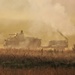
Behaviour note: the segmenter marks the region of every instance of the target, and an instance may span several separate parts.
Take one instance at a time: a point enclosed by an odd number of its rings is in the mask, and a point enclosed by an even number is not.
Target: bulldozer
[[[23,31],[21,29],[21,32],[16,34],[17,35],[13,34],[14,35],[10,34],[8,35],[12,35],[10,37],[4,40],[4,46],[7,47],[18,47],[19,46],[21,42],[25,41],[25,39]]]
[[[50,47],[52,50],[57,51],[62,51],[66,49],[67,47],[68,49],[68,38],[62,34],[58,29],[57,31],[61,36],[65,38],[65,40],[52,40],[49,42],[49,46],[47,47]]]
[[[36,38],[32,37],[26,37],[25,38],[24,33],[22,29],[21,32],[16,34],[17,35],[13,34],[14,35],[11,34],[9,35],[13,35],[12,36],[6,39],[5,39],[4,43],[4,47],[11,48],[30,48],[28,49],[33,48],[37,48],[41,47],[41,39]]]

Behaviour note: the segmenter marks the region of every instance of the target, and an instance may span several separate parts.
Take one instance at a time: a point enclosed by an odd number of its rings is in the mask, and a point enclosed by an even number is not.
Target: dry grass
[[[21,49],[0,49],[0,70],[0,75],[75,75],[75,53],[72,51],[61,52],[57,52],[45,51],[47,50],[43,51],[43,53],[42,55],[41,50],[31,50],[25,49],[27,50]],[[1,66],[3,63],[4,65],[4,63],[8,63],[10,66],[12,62],[13,66],[14,64],[18,64],[24,67],[19,68],[11,67],[5,67]],[[72,66],[68,67],[62,67],[62,65],[61,66],[60,62],[62,63],[64,61],[65,64],[69,64],[68,65],[69,66],[70,63]],[[60,67],[55,65],[55,68],[54,65],[52,68],[51,65],[54,64],[52,65],[57,64],[59,63],[60,65]],[[26,66],[23,66],[28,64],[30,66],[32,65],[32,67],[27,68]],[[45,63],[36,63],[40,61]],[[35,63],[40,64],[38,67],[38,64],[37,67]],[[43,66],[39,66],[43,64],[44,64]],[[23,63],[24,65],[22,65],[20,64]],[[33,66],[34,65],[34,63],[36,67]],[[44,62],[47,61],[46,63]],[[6,64],[5,64],[6,65],[8,65]]]
[[[41,49],[37,50],[21,49],[0,49],[0,56],[4,56],[2,55],[7,56],[12,56],[19,57],[24,56],[24,57],[28,56],[33,57],[38,57],[43,58],[43,57],[49,60],[52,59],[61,59],[70,60],[74,60],[75,58],[75,52],[74,51],[70,51],[58,52],[53,52],[48,50],[44,50],[42,54],[42,52]]]
[[[67,68],[55,68],[45,67],[41,68],[39,67],[40,68],[36,68],[24,69],[18,69],[4,68],[0,68],[0,75],[75,75],[75,68],[69,68],[71,69]]]

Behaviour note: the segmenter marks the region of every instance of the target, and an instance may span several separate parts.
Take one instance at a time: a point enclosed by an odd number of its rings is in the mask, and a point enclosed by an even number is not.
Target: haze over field
[[[56,39],[64,39],[57,31],[57,30],[61,31],[64,35],[68,37],[70,45],[72,46],[75,42],[74,43],[75,39],[74,40],[75,36],[75,7],[74,9],[75,5],[75,1],[73,0],[10,0],[12,1],[6,0],[0,0],[0,42],[3,43],[3,39],[9,36],[7,35],[11,33],[16,33],[20,31],[20,30],[24,30],[25,34],[25,36],[31,36],[41,38],[43,40],[43,44],[47,44],[49,40]]]

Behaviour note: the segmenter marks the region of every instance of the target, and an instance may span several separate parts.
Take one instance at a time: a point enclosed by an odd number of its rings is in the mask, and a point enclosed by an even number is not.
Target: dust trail
[[[75,35],[75,27],[71,22],[68,14],[65,7],[61,4],[57,2],[56,3],[52,3],[53,0],[20,0],[16,1],[18,0],[13,0],[9,2],[10,1],[6,0],[6,3],[5,0],[0,0],[1,5],[0,9],[1,11],[1,7],[2,8],[2,12],[4,10],[8,10],[6,11],[10,12],[5,14],[9,14],[4,16],[5,18],[5,16],[9,18],[9,19],[11,18],[16,19],[20,18],[18,19],[33,21],[30,23],[30,27],[28,29],[29,34],[32,36],[41,38],[46,41],[49,40],[54,37],[57,39],[59,39],[60,38],[57,32],[57,30],[58,30],[66,36],[69,35],[67,36]],[[2,16],[3,18],[3,15]]]
[[[38,0],[29,0],[29,2],[31,6],[30,13],[30,17],[32,14],[32,19],[39,21],[42,21],[46,23],[46,24],[37,25],[35,24],[34,26],[34,23],[32,27],[31,27],[33,31],[37,33],[36,29],[37,30],[40,31],[39,28],[42,28],[43,30],[42,25],[45,29],[45,27],[49,27],[47,28],[52,27],[54,30],[59,29],[63,34],[68,35],[70,35],[75,34],[75,28],[71,22],[69,17],[64,6],[59,3],[52,4],[52,1],[50,0],[40,0],[42,1]]]
[[[10,1],[8,0],[0,0],[0,8],[1,12],[4,11],[8,12],[5,14],[9,14],[5,17],[11,18],[15,18],[13,19],[17,18],[30,20],[34,20],[34,22],[32,26],[31,24],[31,30],[32,28],[35,33],[34,27],[36,29],[37,29],[37,30],[36,34],[39,30],[39,27],[41,30],[42,26],[40,25],[34,25],[34,23],[36,23],[36,21],[41,22],[45,22],[45,25],[44,23],[43,27],[51,28],[52,26],[53,30],[59,29],[59,32],[60,30],[63,34],[68,35],[70,35],[75,34],[75,28],[71,22],[69,16],[66,11],[67,11],[63,5],[59,3],[55,0],[17,0],[19,1],[15,0]],[[55,3],[51,3],[54,1],[56,1]],[[46,31],[49,32],[51,31]],[[36,28],[35,27],[36,26]]]

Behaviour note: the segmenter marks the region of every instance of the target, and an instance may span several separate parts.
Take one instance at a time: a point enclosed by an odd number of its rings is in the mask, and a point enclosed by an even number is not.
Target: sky
[[[1,40],[2,42],[2,38],[6,38],[7,35],[11,33],[17,32],[22,29],[25,31],[25,35],[36,37],[43,39],[43,40],[45,44],[47,40],[48,41],[53,38],[56,39],[62,38],[61,37],[57,32],[57,30],[61,31],[64,35],[65,36],[72,36],[72,38],[75,34],[75,7],[74,9],[75,5],[75,0],[0,0],[0,32]],[[54,36],[53,34],[54,32]]]

